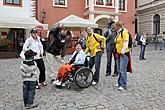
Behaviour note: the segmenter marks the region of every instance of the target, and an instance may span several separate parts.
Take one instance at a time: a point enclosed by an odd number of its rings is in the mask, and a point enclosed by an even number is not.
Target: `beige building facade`
[[[136,0],[136,12],[135,16],[136,20],[135,19],[136,23],[136,32],[143,33],[141,32],[145,32],[149,34],[148,35],[152,36],[156,34],[156,35],[160,36],[161,35],[164,30],[165,32],[165,0]]]

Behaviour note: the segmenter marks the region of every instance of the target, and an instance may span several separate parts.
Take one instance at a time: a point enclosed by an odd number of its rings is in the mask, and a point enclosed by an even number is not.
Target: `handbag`
[[[25,59],[25,54],[24,56],[25,52],[23,49],[20,54],[20,56],[24,61]]]

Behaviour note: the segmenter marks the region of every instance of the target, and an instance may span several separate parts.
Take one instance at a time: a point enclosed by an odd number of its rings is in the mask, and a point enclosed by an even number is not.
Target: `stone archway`
[[[95,18],[95,22],[98,24],[98,28],[96,29],[95,30],[96,33],[98,31],[96,30],[101,31],[103,32],[101,32],[103,36],[105,34],[103,33],[107,30],[108,24],[111,20],[115,20],[113,19],[114,17],[113,16],[105,15],[100,15]]]

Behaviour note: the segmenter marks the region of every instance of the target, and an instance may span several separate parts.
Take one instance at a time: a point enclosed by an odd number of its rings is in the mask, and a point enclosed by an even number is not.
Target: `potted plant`
[[[112,6],[112,2],[108,2],[110,3],[106,3],[106,6]]]
[[[97,0],[96,3],[96,5],[103,5],[104,4],[103,1]]]

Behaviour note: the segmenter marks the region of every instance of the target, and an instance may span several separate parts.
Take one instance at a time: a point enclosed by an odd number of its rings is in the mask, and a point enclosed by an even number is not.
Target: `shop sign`
[[[44,29],[43,28],[42,26],[36,26],[37,31],[40,32]]]

